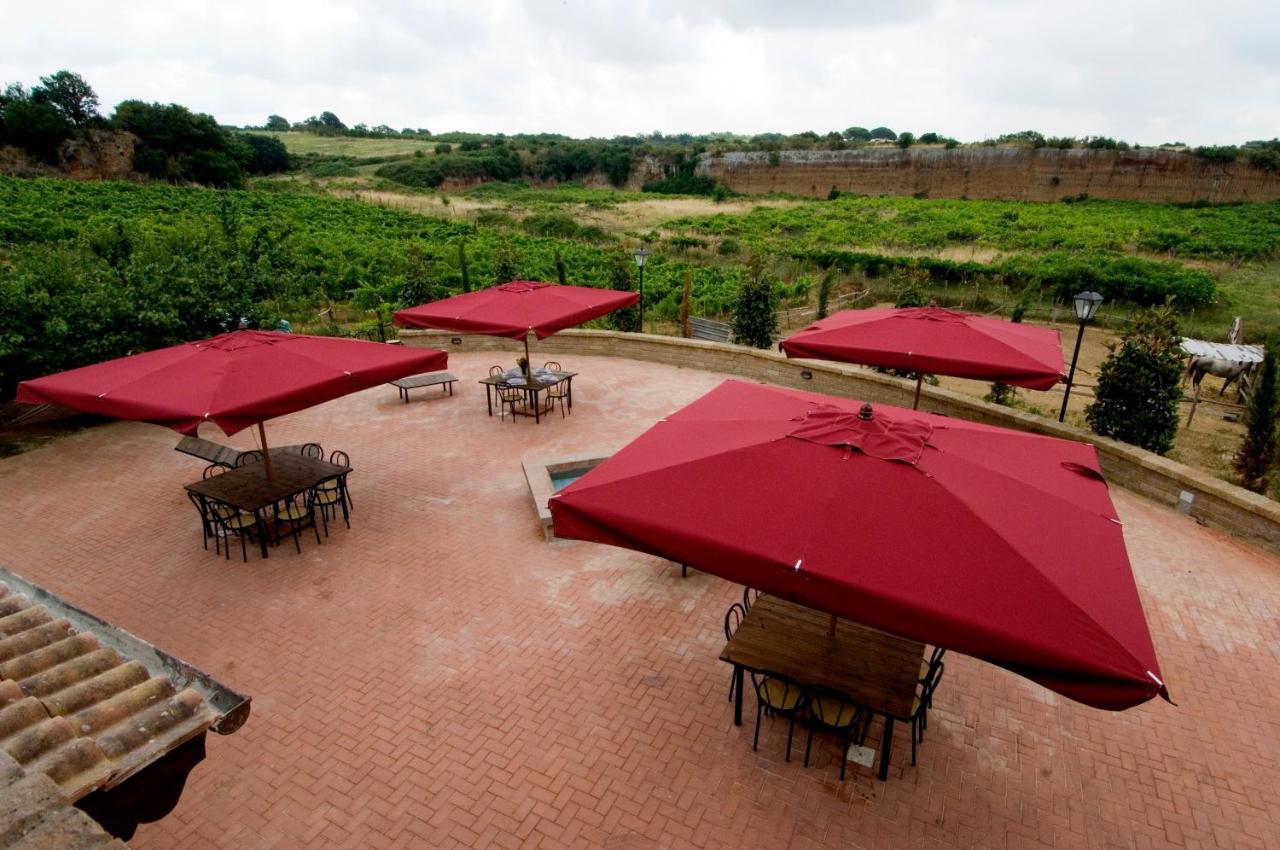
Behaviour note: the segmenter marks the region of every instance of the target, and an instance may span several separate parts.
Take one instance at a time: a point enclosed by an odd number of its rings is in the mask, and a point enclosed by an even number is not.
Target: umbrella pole
[[[263,422],[258,422],[258,430],[260,443],[262,450],[267,479],[271,480],[273,476],[269,452]]]
[[[525,374],[526,380],[530,379],[532,375],[532,366],[531,364],[527,332],[524,338],[525,358]]]
[[[917,372],[917,378],[912,409],[914,410],[918,409],[921,391],[921,386],[923,378],[923,372]]]

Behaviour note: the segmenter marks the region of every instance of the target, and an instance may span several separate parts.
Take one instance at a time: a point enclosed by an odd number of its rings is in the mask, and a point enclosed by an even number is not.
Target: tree
[[[9,144],[21,148],[31,155],[51,164],[58,163],[58,150],[62,141],[71,135],[73,128],[51,104],[34,100],[20,84],[11,84],[0,97],[0,144]]]
[[[824,273],[819,283],[817,299],[817,308],[816,319],[819,320],[826,318],[828,314],[829,298],[836,274],[836,270],[835,266],[829,266]]]
[[[756,254],[748,263],[748,279],[740,285],[732,325],[735,342],[763,349],[771,348],[778,328],[777,305],[778,298],[773,280],[764,274],[764,258]]]
[[[915,138],[913,133],[904,131],[903,133],[899,134],[896,142],[899,147],[903,149],[907,149],[915,143]]]
[[[690,310],[691,304],[691,270],[685,269],[684,282],[679,314],[681,334],[683,338],[691,338]]]
[[[265,125],[265,129],[275,131],[288,131],[291,127],[290,123],[284,117],[274,114],[268,117]]]
[[[78,73],[62,70],[48,76],[40,78],[40,85],[34,88],[31,93],[32,100],[48,103],[66,122],[76,127],[83,127],[99,117],[97,109],[99,105],[98,97],[89,84]]]
[[[417,243],[411,243],[406,252],[406,261],[404,277],[398,295],[399,302],[405,306],[414,306],[431,302],[436,298],[433,282],[434,272],[433,261],[429,254]]]
[[[218,187],[237,187],[242,185],[244,169],[254,158],[254,148],[220,126],[211,115],[193,113],[177,103],[166,105],[130,100],[117,105],[111,122],[116,128],[134,133],[140,139],[134,150],[133,169],[149,175],[173,181],[190,181]]]
[[[853,141],[868,141],[872,138],[870,131],[863,127],[857,126],[852,126],[843,131],[843,138]]]
[[[1266,493],[1270,474],[1276,458],[1277,376],[1278,367],[1277,348],[1280,342],[1274,339],[1267,342],[1263,362],[1258,380],[1249,398],[1245,419],[1247,430],[1245,437],[1233,461],[1233,466],[1240,478],[1241,485],[1257,493]]]
[[[635,288],[632,271],[634,264],[633,259],[620,249],[609,253],[608,264],[608,288],[619,291],[633,292]],[[641,317],[638,305],[632,305],[609,313],[609,325],[616,330],[626,332],[641,332]]]
[[[869,138],[873,140],[880,140],[895,141],[897,138],[897,134],[889,128],[881,126],[873,129],[869,132]]]
[[[249,133],[240,136],[240,140],[247,144],[252,151],[252,155],[245,166],[247,171],[253,174],[269,174],[287,171],[291,165],[290,157],[285,146],[279,138]]]
[[[466,253],[465,239],[460,239],[458,243],[458,255],[461,280],[463,292],[470,292],[472,288],[469,272],[468,259]]]
[[[1177,405],[1181,398],[1182,359],[1176,318],[1171,307],[1153,308],[1138,318],[1124,336],[1118,347],[1113,345],[1099,372],[1094,402],[1086,409],[1086,420],[1096,433],[1131,443],[1163,455],[1172,448],[1178,425]]]
[[[346,125],[331,111],[323,111],[318,118],[319,123],[323,126],[331,130],[340,131],[347,129]]]
[[[494,284],[502,284],[518,279],[519,275],[518,269],[519,261],[518,253],[509,240],[502,240],[495,249],[493,261]]]
[[[558,283],[561,285],[568,285],[567,280],[567,269],[558,247],[554,251],[554,263],[556,271]]]

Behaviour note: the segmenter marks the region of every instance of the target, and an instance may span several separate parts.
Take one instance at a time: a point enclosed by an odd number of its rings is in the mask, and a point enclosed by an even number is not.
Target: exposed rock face
[[[65,140],[59,148],[60,169],[73,179],[97,180],[102,179],[125,179],[133,176],[132,163],[137,137],[130,132],[101,130],[88,130],[80,137]]]
[[[783,151],[772,166],[767,152],[733,152],[719,156],[701,155],[696,173],[721,180],[734,191],[751,194],[775,191],[825,198],[833,187],[841,192],[959,198],[1052,201],[1085,193],[1094,198],[1159,202],[1254,202],[1280,199],[1280,173],[1261,170],[1242,161],[1218,164],[1188,153],[1157,150],[1124,151],[1002,147],[963,147],[959,148],[863,149],[838,151]]]

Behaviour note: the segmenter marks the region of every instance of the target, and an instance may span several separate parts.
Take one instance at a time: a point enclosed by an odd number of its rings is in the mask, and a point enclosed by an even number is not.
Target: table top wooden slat
[[[720,656],[721,660],[759,672],[772,672],[786,675],[804,684],[824,685],[843,692],[876,712],[902,717],[910,715],[925,645],[839,618],[835,638],[828,636],[831,615],[792,603],[775,596],[760,595]]]
[[[457,377],[447,371],[436,371],[407,377],[389,382],[393,385],[405,389],[412,389],[433,386],[457,381]]]
[[[273,450],[271,455],[272,477],[268,481],[264,462],[252,463],[200,481],[185,485],[186,490],[229,504],[243,511],[252,512],[304,491],[330,476],[352,472],[351,468],[299,455],[278,453]]]

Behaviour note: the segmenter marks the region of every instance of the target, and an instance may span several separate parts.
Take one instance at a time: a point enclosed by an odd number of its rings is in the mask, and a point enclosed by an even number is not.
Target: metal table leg
[[[743,666],[735,665],[734,670],[735,693],[734,714],[734,722],[737,727],[742,725],[743,694],[745,674]]]
[[[486,400],[488,412],[488,416],[492,417],[492,390],[491,385],[486,383],[485,385],[486,389]]]
[[[263,560],[268,557],[267,527],[263,519],[261,510],[254,510],[255,526],[258,530],[259,541]]]
[[[540,424],[540,408],[539,391],[535,389],[529,389],[528,395],[532,402],[534,409],[535,424]]]
[[[879,773],[879,779],[883,781],[887,780],[889,761],[891,753],[894,727],[894,719],[886,714],[885,718],[884,729],[881,750]]]

